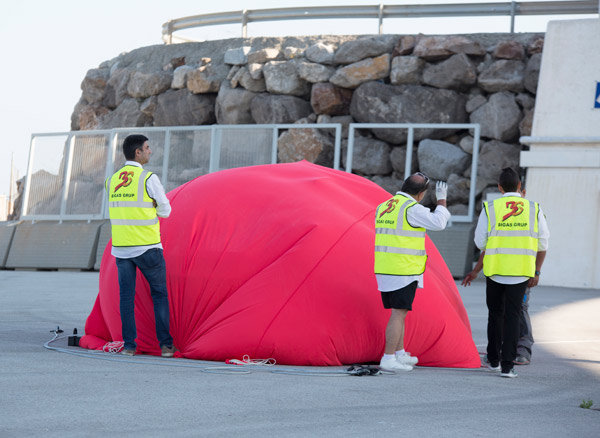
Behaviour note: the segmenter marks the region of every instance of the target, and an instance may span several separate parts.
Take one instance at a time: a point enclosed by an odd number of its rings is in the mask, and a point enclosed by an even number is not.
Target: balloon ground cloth
[[[374,215],[377,206],[391,195],[366,178],[303,162],[231,169],[202,176],[169,192],[172,211],[170,218],[160,220],[170,302],[170,326],[179,357],[216,361],[249,356],[253,358],[275,358],[278,364],[323,366],[370,362],[378,362],[384,350],[385,329],[390,313],[382,305],[374,274]],[[418,289],[413,307],[406,320],[405,348],[419,358],[419,365],[442,367],[480,367],[480,359],[472,338],[469,321],[454,281],[444,261],[432,242],[427,237],[426,248],[429,257],[424,277],[425,289]],[[83,348],[100,349],[108,342],[122,340],[117,269],[108,243],[104,251],[99,278],[99,292],[80,343]],[[153,307],[148,284],[138,271],[135,303],[138,353],[160,355],[155,331]]]

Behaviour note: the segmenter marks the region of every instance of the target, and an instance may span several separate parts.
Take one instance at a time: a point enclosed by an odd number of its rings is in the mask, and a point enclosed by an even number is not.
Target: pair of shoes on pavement
[[[393,372],[400,371],[409,371],[413,370],[413,365],[416,365],[418,362],[418,358],[410,356],[411,355],[407,353],[401,356],[395,355],[390,358],[383,356],[380,362],[380,369]]]
[[[162,346],[161,349],[161,356],[164,357],[173,357],[176,350],[174,346]],[[123,349],[121,352],[122,355],[129,356],[135,356],[137,350],[133,349]]]
[[[500,372],[500,376],[502,377],[509,378],[514,378],[518,376],[518,375],[514,370],[514,368],[510,368],[512,369],[506,371],[502,371],[499,363],[496,363],[495,365],[490,362],[487,355],[485,355],[482,361],[489,370],[496,372]]]

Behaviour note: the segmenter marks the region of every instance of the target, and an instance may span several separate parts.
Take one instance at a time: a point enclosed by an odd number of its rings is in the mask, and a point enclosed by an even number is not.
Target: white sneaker
[[[407,351],[405,354],[401,356],[397,354],[396,355],[396,361],[403,364],[413,366],[417,364],[418,362],[418,358],[416,357],[412,357]]]
[[[393,372],[400,371],[410,371],[414,368],[410,365],[398,362],[395,357],[389,358],[382,357],[380,364],[380,369]]]
[[[509,378],[514,378],[518,377],[518,375],[514,370],[514,368],[508,371],[504,372],[504,371],[500,373],[501,378],[502,377]]]

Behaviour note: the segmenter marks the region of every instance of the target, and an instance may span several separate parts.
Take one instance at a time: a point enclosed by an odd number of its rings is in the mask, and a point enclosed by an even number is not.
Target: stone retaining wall
[[[389,35],[375,36],[324,36],[238,39],[146,47],[123,54],[88,71],[82,83],[82,96],[72,114],[72,130],[84,130],[131,126],[175,126],[179,125],[277,123],[353,123],[480,123],[482,128],[477,190],[478,197],[495,188],[501,167],[519,165],[519,135],[530,135],[544,34],[475,34],[462,36]],[[416,130],[412,168],[428,174],[433,180],[448,180],[450,211],[459,214],[466,214],[473,138],[467,130]],[[405,165],[406,131],[386,129],[360,130],[355,140],[353,171],[370,179],[392,193],[400,188]],[[321,164],[331,164],[333,140],[327,130],[306,129],[283,132],[279,139],[279,161],[286,162],[304,159]],[[344,129],[344,148],[347,144],[347,129]],[[433,203],[432,193],[424,203]]]

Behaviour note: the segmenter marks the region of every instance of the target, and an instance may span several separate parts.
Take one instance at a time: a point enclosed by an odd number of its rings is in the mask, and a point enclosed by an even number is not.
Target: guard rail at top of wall
[[[510,17],[510,33],[514,32],[516,16],[579,14],[600,14],[600,5],[598,0],[577,0],[575,1],[543,1],[453,4],[375,5],[301,7],[235,11],[197,15],[172,19],[162,25],[162,39],[167,45],[174,42],[174,32],[199,27],[232,24],[242,24],[241,37],[246,39],[248,23],[255,22],[316,19],[360,19],[365,18],[378,20],[378,33],[383,34],[383,20],[392,18],[502,16]],[[176,36],[183,41],[194,41],[189,39]]]

